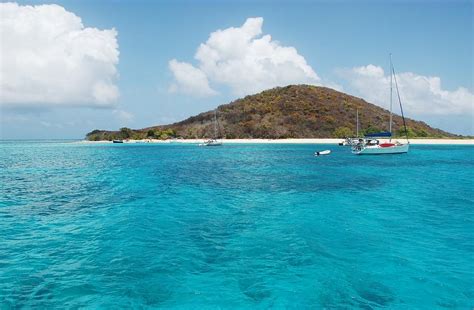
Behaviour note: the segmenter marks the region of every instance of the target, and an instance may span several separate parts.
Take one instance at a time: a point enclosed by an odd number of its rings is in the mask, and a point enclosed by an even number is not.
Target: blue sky
[[[29,71],[30,67],[11,68],[19,77],[10,85],[16,85],[8,96],[2,97],[2,111],[1,138],[81,138],[89,131],[97,128],[116,129],[123,126],[138,128],[177,121],[259,90],[236,82],[232,77],[240,78],[238,71],[224,76],[215,70],[226,71],[233,70],[221,62],[216,70],[206,69],[207,61],[194,58],[201,43],[213,48],[208,41],[210,35],[220,29],[225,31],[217,40],[236,40],[227,29],[231,27],[244,29],[243,25],[250,18],[262,17],[251,28],[259,33],[253,39],[271,34],[271,47],[294,47],[296,53],[287,60],[291,68],[268,67],[261,77],[285,75],[275,79],[276,84],[302,81],[336,88],[382,106],[386,105],[388,53],[393,52],[395,68],[400,77],[407,115],[452,132],[474,135],[473,120],[473,7],[470,1],[292,1],[232,1],[228,3],[217,1],[132,1],[55,1],[54,3],[80,18],[84,28],[96,28],[97,32],[80,43],[68,40],[65,48],[82,46],[87,54],[93,51],[107,55],[94,62],[79,63],[84,70],[66,74],[61,69],[61,62],[47,60],[59,69]],[[58,51],[44,52],[56,41],[40,42],[43,34],[33,36],[30,47],[7,36],[0,37],[2,45],[2,63],[11,63],[10,57],[14,57],[32,49],[44,54],[33,59],[46,57]],[[87,94],[88,85],[56,95],[53,82],[69,79],[78,85],[90,78],[90,85],[96,85],[96,80],[107,81],[100,96]],[[53,2],[21,1],[18,7],[9,11],[2,9],[2,17],[8,14],[20,14],[25,5],[51,4]],[[201,84],[189,81],[194,75],[211,89],[204,95],[195,91]],[[237,63],[249,57],[244,50],[240,55],[219,55]],[[47,89],[54,94],[48,97],[43,94],[28,97],[23,94],[29,91],[39,92]],[[40,78],[25,89],[18,83],[26,78]],[[12,75],[5,66],[0,71],[3,80]],[[174,71],[169,66],[173,59],[181,66]],[[44,20],[49,21],[62,14],[53,12]],[[21,29],[14,18],[10,29]],[[261,87],[274,86],[271,82],[262,80]],[[288,81],[288,72],[297,72],[294,77]],[[116,34],[109,32],[105,35],[101,31],[116,29]],[[116,48],[110,47],[114,40],[117,44]],[[100,75],[95,81],[91,74]],[[307,67],[311,72],[301,73]],[[104,43],[97,41],[105,36]],[[44,82],[51,78],[51,85]],[[118,63],[114,58],[117,51]]]

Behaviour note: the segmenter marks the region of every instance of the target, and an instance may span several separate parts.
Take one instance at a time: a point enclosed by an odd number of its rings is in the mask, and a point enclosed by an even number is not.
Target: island
[[[260,92],[217,107],[216,110],[207,111],[172,124],[160,125],[139,129],[122,128],[116,131],[101,130],[97,129],[90,132],[85,136],[87,141],[137,140],[204,139],[212,137],[214,130],[214,116],[216,111],[220,138],[228,140],[234,140],[263,139],[267,140],[294,139],[322,139],[326,138],[339,139],[356,135],[356,116],[358,112],[359,124],[359,135],[388,130],[389,111],[362,99],[330,88],[308,85],[290,85],[285,87],[278,87]],[[465,137],[447,132],[430,126],[424,122],[406,118],[407,129],[409,138],[430,138],[459,139]],[[393,114],[393,137],[406,137],[401,116]]]

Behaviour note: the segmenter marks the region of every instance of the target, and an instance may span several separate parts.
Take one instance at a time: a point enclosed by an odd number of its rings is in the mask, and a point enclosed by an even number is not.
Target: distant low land
[[[293,139],[225,139],[219,140],[225,144],[337,144],[341,142],[342,138],[312,138]],[[409,140],[410,144],[417,145],[474,145],[474,139],[467,138],[461,139],[439,138],[440,139],[426,138],[413,138]],[[173,144],[177,143],[192,144],[202,144],[206,139],[169,139],[165,140],[159,139],[145,139],[139,140],[127,139],[122,142],[126,144],[140,143]],[[85,140],[78,143],[92,144],[101,143],[111,143],[113,142],[108,140],[96,141]],[[381,140],[385,142],[385,139]],[[403,143],[403,139],[401,139]]]
[[[291,85],[284,87],[278,87],[219,106],[217,112],[219,138],[228,139],[294,139],[341,138],[355,136],[356,126],[356,111],[359,110],[360,135],[388,130],[389,111],[361,99],[329,88],[305,85]],[[139,129],[122,128],[118,131],[94,130],[85,135],[88,141],[102,141],[120,139],[143,140],[194,139],[203,139],[212,137],[214,132],[214,110],[198,114],[180,122],[167,125],[160,125]],[[423,122],[406,118],[409,138],[438,138],[461,139],[465,137],[434,128]],[[395,137],[404,137],[402,116],[393,114],[393,133]]]

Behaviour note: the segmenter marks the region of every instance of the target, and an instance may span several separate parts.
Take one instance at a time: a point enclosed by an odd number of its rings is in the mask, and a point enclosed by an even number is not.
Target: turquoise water
[[[100,144],[88,145],[53,141],[7,142],[0,142],[0,308],[75,308],[79,307],[102,308],[202,308],[421,309],[471,309],[474,305],[474,146],[412,146],[410,153],[403,155],[363,157],[351,155],[349,149],[332,145],[228,145],[212,148],[203,148],[192,145],[134,145]],[[331,156],[313,157],[313,151],[332,148]]]

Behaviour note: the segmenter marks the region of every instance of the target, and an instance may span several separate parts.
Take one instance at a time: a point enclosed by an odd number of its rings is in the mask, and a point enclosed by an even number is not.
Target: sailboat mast
[[[356,116],[356,136],[358,139],[359,135],[359,109],[357,109]]]
[[[398,99],[400,107],[401,113],[402,118],[405,131],[406,139],[407,139],[407,143],[409,143],[408,138],[408,133],[406,123],[404,116],[404,114],[399,91],[397,80],[393,65],[392,66],[392,71],[394,78],[397,94]]]
[[[389,132],[392,133],[392,100],[393,94],[392,96],[393,91],[392,80],[393,75],[392,74],[393,70],[392,59],[392,55],[390,52],[390,111],[389,128]]]
[[[217,139],[217,112],[218,111],[214,110],[214,139]]]

